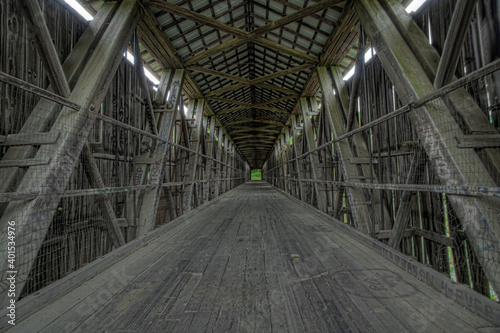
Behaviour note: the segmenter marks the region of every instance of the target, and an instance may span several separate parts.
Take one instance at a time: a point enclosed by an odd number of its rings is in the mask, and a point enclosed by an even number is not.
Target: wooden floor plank
[[[61,295],[29,316],[19,318],[12,332],[90,332],[106,331],[115,332],[390,332],[413,331],[491,331],[498,328],[489,321],[467,310],[396,266],[328,220],[292,200],[264,182],[251,182],[238,187],[177,225],[156,236],[130,254],[120,257],[106,269]]]

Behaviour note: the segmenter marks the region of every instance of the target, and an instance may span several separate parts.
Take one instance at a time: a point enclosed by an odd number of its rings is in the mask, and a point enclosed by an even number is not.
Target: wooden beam
[[[255,85],[259,83],[262,83],[266,81],[298,72],[306,70],[312,67],[312,65],[307,63],[298,66],[292,67],[267,75],[251,80],[250,80],[249,84],[251,85]]]
[[[388,243],[388,245],[396,249],[398,249],[402,240],[404,231],[407,227],[409,222],[409,218],[413,207],[411,200],[414,196],[415,192],[407,190],[402,193],[399,204],[394,224],[392,228]],[[412,160],[408,173],[405,184],[414,184],[417,177],[417,171],[420,170],[421,161],[418,161],[419,154],[415,153]]]
[[[291,14],[269,23],[252,31],[248,35],[249,38],[253,38],[255,36],[261,36],[271,31],[282,27],[290,23],[298,21],[307,16],[309,16],[323,10],[334,6],[342,2],[342,0],[323,0],[315,3],[305,8],[298,10]]]
[[[333,90],[334,83],[328,72],[327,68],[323,67],[318,67],[316,71],[319,79],[321,88],[324,98],[324,102],[323,109],[327,114],[331,129],[334,137],[338,137],[346,133],[344,121],[344,111],[336,100]],[[347,199],[351,208],[351,215],[358,229],[367,234],[372,234],[371,220],[372,216],[367,206],[355,206],[356,202],[362,202],[366,201],[364,194],[362,189],[354,188],[346,188]],[[354,154],[349,144],[348,140],[341,140],[336,146],[336,150],[340,158],[340,168],[344,178],[347,182],[352,177],[359,176],[355,166],[348,163],[349,159],[354,158]]]
[[[222,52],[227,51],[247,43],[248,42],[246,39],[234,38],[227,41],[223,42],[219,45],[210,48],[205,51],[200,53],[197,55],[190,58],[185,61],[185,65],[188,66],[192,65],[206,59],[215,54]]]
[[[250,143],[239,145],[238,144],[238,148],[252,147],[265,147],[272,148],[274,144],[274,142],[264,143],[260,142],[256,142],[254,143]]]
[[[242,128],[234,131],[228,131],[228,134],[238,133],[251,132],[253,131],[262,132],[272,133],[279,134],[280,132],[276,130],[271,130],[268,128],[274,128],[277,126],[270,125],[272,126],[253,127],[239,127]]]
[[[426,36],[410,15],[406,11],[404,7],[399,4],[397,0],[387,0],[388,6],[386,7],[387,15],[391,17],[395,26],[422,67],[428,79],[433,83],[440,59],[440,56],[432,45],[430,45]],[[498,132],[470,94],[463,88],[459,88],[449,92],[443,101],[447,106],[452,114],[458,113],[467,129],[467,132],[478,134],[497,134]],[[500,149],[496,148],[485,148],[481,153],[487,161],[492,171],[496,176],[500,175]]]
[[[283,76],[291,74],[311,68],[313,66],[310,64],[301,64],[303,65],[296,66],[254,79],[250,80],[234,75],[229,74],[222,72],[197,66],[189,66],[188,69],[198,72],[206,74],[224,78],[234,81],[240,82],[240,85],[233,85],[239,87],[230,90],[235,90],[241,87],[249,85],[254,85]],[[206,96],[208,97],[213,96],[212,91]]]
[[[456,137],[457,142],[459,148],[481,148],[500,147],[500,134],[476,134],[474,135],[464,135]]]
[[[407,19],[403,6],[396,1],[379,0],[375,1],[361,0],[354,3],[354,8],[362,24],[370,38],[377,41],[380,47],[377,54],[383,66],[394,85],[402,102],[407,104],[436,91],[427,71],[432,69],[427,62],[422,60],[427,49],[419,51],[415,44],[426,49],[420,37],[422,32],[414,33],[414,29],[401,33],[399,29],[405,29],[413,26]],[[494,187],[495,183],[474,150],[470,148],[465,155],[463,149],[452,149],[456,144],[455,138],[463,133],[442,99],[437,99],[427,103],[416,111],[412,110],[408,114],[418,136],[429,157],[433,169],[443,185],[470,184],[480,184],[486,187]],[[500,223],[497,216],[492,212],[496,211],[492,202],[484,198],[466,198],[449,194],[448,198],[463,226],[470,242],[487,277],[494,289],[500,290],[500,253],[498,245],[500,241]],[[474,173],[466,172],[473,169]],[[399,63],[404,58],[404,64]],[[399,15],[393,15],[396,11]]]
[[[166,1],[160,0],[144,0],[143,2],[156,8],[178,16],[192,21],[199,24],[208,26],[217,29],[217,30],[231,34],[235,36],[241,36],[245,37],[249,34],[246,31],[236,28],[228,24],[223,23],[217,20],[198,13],[194,11],[188,10],[180,6],[172,4]]]
[[[262,106],[278,102],[292,99],[296,99],[298,96],[298,94],[293,94],[269,100],[255,104],[247,103],[239,101],[213,96],[207,96],[207,100],[212,100],[226,103],[251,107],[256,106]]]
[[[105,218],[103,222],[107,225],[108,232],[115,248],[117,248],[125,244],[125,241],[122,233],[115,213],[108,194],[104,194],[101,199],[103,204]],[[92,151],[87,140],[84,146],[82,156],[85,173],[92,188],[105,188],[105,185],[96,162],[92,154]]]
[[[213,199],[212,194],[212,181],[216,176],[213,169],[213,165],[214,161],[211,159],[206,159],[205,170],[205,176],[204,197],[204,202],[208,202],[209,200]],[[215,116],[211,116],[209,120],[210,125],[208,137],[207,155],[211,157],[214,152],[215,144],[215,126],[216,120]]]
[[[349,98],[348,110],[347,115],[347,120],[346,131],[349,132],[352,128],[354,121],[355,117],[356,101],[358,94],[359,85],[361,81],[361,62],[364,62],[365,47],[362,43],[361,33],[358,43],[359,48],[356,55],[355,66],[355,71],[352,80],[351,92]]]
[[[252,81],[251,80],[235,75],[230,74],[218,71],[211,69],[198,66],[190,66],[186,69],[189,69],[191,71],[205,74],[219,77],[234,81],[243,83],[248,84]]]
[[[257,37],[253,39],[255,43],[262,46],[279,52],[280,53],[286,54],[312,64],[317,63],[317,58],[314,57],[302,52],[270,40],[263,37]]]
[[[260,106],[256,104],[249,107],[247,106],[243,106],[231,108],[216,112],[216,115],[219,116],[227,114],[232,112],[249,109],[251,108],[270,111],[282,114],[291,114],[285,110],[280,109],[272,107]]]
[[[184,188],[185,190],[183,204],[183,215],[192,209],[193,209],[193,195],[195,187],[192,183],[196,181],[196,178],[198,167],[199,154],[201,146],[201,139],[203,128],[203,120],[202,122],[203,114],[204,100],[190,100],[189,103],[195,108],[195,112],[196,126],[191,133],[190,140],[188,144],[190,144],[190,148],[197,152],[189,155],[189,160],[187,166],[189,173],[188,177],[185,181],[190,182]]]
[[[449,237],[427,230],[416,228],[412,229],[413,230],[414,230],[415,235],[420,236],[426,239],[433,241],[442,245],[450,247],[454,247],[455,245],[455,238]]]
[[[285,125],[281,122],[273,121],[269,120],[257,119],[248,119],[237,121],[226,123],[223,125],[226,127],[232,126],[233,127],[238,127],[233,125],[235,125],[247,123],[252,122],[263,123],[270,124],[278,126],[282,126]]]
[[[0,144],[0,146],[10,146],[8,147],[17,146],[36,145],[55,144],[58,140],[60,136],[60,132],[59,134],[47,132],[48,133],[28,133],[10,134],[6,136],[4,140]]]
[[[105,222],[107,225],[110,237],[115,247],[121,246],[125,244],[115,213],[107,195],[103,199],[104,212],[106,216]],[[90,148],[86,142],[83,150],[83,154],[85,170],[91,185],[95,188],[103,188],[104,186],[99,170],[92,155]],[[65,71],[73,74],[70,69],[65,70],[56,57],[56,59],[51,59],[49,72],[54,73],[63,73],[63,76],[57,78],[57,83],[52,85],[59,89],[59,94],[66,99],[70,95],[71,89],[64,75]],[[22,138],[29,134],[31,141],[38,139],[38,144],[52,144],[56,142],[44,140],[42,136],[55,138],[55,141],[60,137],[61,133],[50,133],[32,133],[28,134],[22,133],[16,135],[17,140],[11,136],[12,141],[7,140],[6,144],[15,145],[25,145],[30,142]],[[42,52],[47,56],[52,56],[57,53],[50,37],[48,41],[42,39],[47,38],[48,30],[44,22],[35,22],[34,25],[39,35],[39,40]],[[43,21],[41,10],[37,2],[34,3],[30,0],[24,3],[29,16]],[[106,14],[109,11],[105,10]]]
[[[245,106],[251,107],[252,104],[250,103],[243,102],[230,99],[223,98],[214,96],[206,96],[206,99],[230,104]]]
[[[220,195],[221,191],[222,183],[220,179],[222,178],[222,170],[221,163],[216,163],[216,174],[215,191],[215,195],[216,197]],[[222,144],[223,142],[223,133],[222,128],[219,128],[218,131],[217,150],[216,155],[216,159],[217,161],[221,161],[223,148]]]
[[[143,64],[143,60],[140,51],[138,36],[136,35],[134,39],[134,64],[136,72],[139,78],[139,82],[146,95],[147,106],[146,109],[146,118],[150,126],[151,132],[157,136],[159,135],[154,113],[153,112],[153,105],[150,92],[149,86],[145,74]]]
[[[226,180],[228,172],[229,153],[229,148],[230,143],[228,134],[227,136],[226,134],[224,137],[224,142],[223,151],[222,155],[223,155],[222,159],[224,164],[222,165],[221,182],[222,182],[221,187],[222,193],[224,193],[228,190],[227,185],[227,180]]]
[[[61,197],[77,164],[89,132],[96,117],[96,112],[88,111],[101,103],[120,63],[123,59],[122,54],[130,40],[138,18],[138,3],[134,0],[124,0],[121,4],[85,67],[75,87],[68,98],[73,102],[81,105],[81,110],[77,112],[64,107],[52,126],[51,132],[62,132],[61,145],[44,145],[38,150],[36,157],[52,156],[52,160],[48,166],[40,166],[30,167],[26,173],[18,188],[18,192],[36,192],[40,195],[34,200],[9,203],[0,220],[2,237],[7,237],[6,233],[8,221],[16,221],[17,227],[16,243],[18,244],[17,251],[22,254],[22,261],[16,265],[17,271],[16,290],[23,290],[24,286],[27,281],[33,265],[57,210]],[[0,263],[1,278],[5,281],[7,269],[5,263]],[[1,257],[7,257],[7,251],[6,242],[1,242]],[[3,302],[6,298],[6,290],[2,290],[0,298]]]
[[[66,98],[59,94],[55,94],[49,90],[46,90],[22,80],[0,71],[0,81],[5,83],[11,85],[18,87],[24,90],[35,94],[49,101],[44,101],[48,109],[48,105],[57,105],[66,106],[74,110],[79,110],[81,106],[77,104],[70,101]],[[37,113],[37,119],[44,118],[44,114]],[[39,125],[44,123],[39,121]],[[52,89],[50,85],[48,89]],[[27,120],[25,124],[30,122]],[[56,103],[49,103],[54,102]]]
[[[274,140],[277,138],[273,136],[261,135],[244,135],[242,136],[232,136],[232,138],[234,141],[244,139],[250,138],[254,138],[269,139]]]
[[[293,130],[297,127],[297,119],[295,115],[291,115],[292,125],[292,142],[294,154],[295,157],[299,156],[298,142],[297,138],[298,138],[297,130]],[[301,167],[298,159],[295,159],[294,164],[295,162],[295,167],[297,171],[298,188],[299,188],[298,198],[301,200],[305,201],[303,186],[302,181]]]
[[[232,91],[245,87],[250,86],[258,86],[263,87],[259,85],[266,81],[308,69],[313,66],[309,64],[304,64],[298,66],[289,68],[284,70],[267,75],[251,80],[244,79],[227,74],[211,70],[204,70],[204,72],[210,72],[214,75],[227,78],[239,82],[239,83],[218,89],[212,91],[206,94],[207,97],[216,96],[225,92]],[[278,90],[281,88],[271,85],[266,85],[265,87],[266,89],[275,90],[283,92],[283,90]],[[286,92],[288,93],[291,91],[287,89]],[[289,95],[294,95],[294,92],[291,94]]]
[[[76,80],[79,76],[92,52],[105,30],[117,8],[114,3],[105,3],[92,21],[76,44],[64,63],[63,66],[70,88],[74,88]],[[19,134],[29,135],[33,133],[44,132],[50,130],[49,126],[60,110],[60,106],[63,105],[75,110],[79,110],[81,106],[68,100],[59,95],[55,94],[0,72],[0,80],[9,83],[14,84],[24,89],[45,97],[39,101],[24,123]],[[11,187],[15,186],[15,180],[19,178],[25,171],[19,168],[0,169],[0,177],[6,181],[0,182],[0,193],[8,192]],[[34,153],[33,147],[25,146],[19,146],[17,147],[10,147],[3,156],[2,160],[21,160],[33,157]],[[51,89],[50,85],[47,89]]]
[[[474,13],[477,0],[458,0],[455,7],[443,48],[442,54],[436,73],[434,81],[434,87],[438,89],[451,82],[460,58],[462,48]]]
[[[58,94],[65,97],[69,96],[70,92],[65,74],[59,60],[59,56],[51,37],[44,18],[39,4],[37,0],[27,0],[20,2],[23,8],[28,22],[37,38],[37,47],[41,58],[47,71],[48,76],[54,90]]]
[[[273,90],[284,93],[284,94],[289,95],[294,95],[298,96],[299,94],[296,92],[292,90],[285,88],[275,86],[270,84],[263,83],[259,83],[255,85],[255,86],[266,89]]]
[[[144,2],[157,8],[193,21],[200,24],[209,26],[218,30],[238,37],[208,50],[186,61],[186,65],[191,65],[209,57],[214,54],[239,46],[248,42],[252,41],[262,46],[276,50],[303,60],[312,63],[316,63],[317,59],[308,55],[262,37],[260,37],[268,32],[276,29],[322,10],[333,6],[342,1],[336,0],[323,0],[318,2],[313,5],[297,11],[292,14],[279,19],[255,30],[249,33],[245,31],[223,23],[217,20],[169,3],[165,1],[157,0],[145,0]]]
[[[391,231],[392,230],[380,230],[380,231],[376,233],[376,238],[379,239],[387,239],[390,237]],[[407,229],[405,229],[403,233],[403,237],[406,238],[411,237],[415,235],[415,229],[411,228]]]
[[[141,236],[150,231],[154,228],[156,220],[157,209],[160,197],[168,156],[167,152],[169,148],[169,144],[163,142],[158,144],[152,153],[151,158],[158,158],[154,165],[149,166],[149,176],[146,184],[153,186],[145,192],[140,209],[140,213],[136,230],[137,236]],[[171,80],[168,77],[168,73],[163,76],[155,99],[164,105],[165,110],[158,122],[160,137],[167,140],[170,138],[175,122],[175,117],[181,98],[182,90],[184,79],[184,69],[176,69]],[[167,90],[169,94],[166,101]],[[146,170],[143,170],[144,174],[146,174]]]
[[[307,138],[306,139],[307,147],[308,151],[311,151],[317,147],[317,144],[315,139],[313,127],[311,119],[308,115],[310,103],[313,98],[315,101],[315,97],[309,99],[309,100],[305,97],[301,97],[300,99],[302,111],[304,127],[303,137]],[[327,203],[325,193],[326,187],[324,184],[317,182],[314,183],[314,188],[317,201],[318,209],[324,212],[327,212]],[[312,178],[316,180],[321,180],[322,173],[319,160],[318,152],[314,152],[308,155],[310,160],[311,166],[311,170]]]

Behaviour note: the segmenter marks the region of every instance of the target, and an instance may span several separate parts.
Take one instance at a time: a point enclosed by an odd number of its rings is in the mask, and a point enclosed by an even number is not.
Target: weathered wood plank
[[[117,250],[117,254],[139,242],[143,245],[137,251],[130,251],[97,275],[87,275],[86,283],[70,287],[61,293],[61,298],[37,306],[31,317],[23,314],[18,325],[22,328],[41,328],[49,332],[69,324],[68,329],[78,328],[83,331],[137,331],[152,330],[209,331],[221,329],[237,330],[278,331],[282,328],[288,332],[321,331],[383,332],[412,330],[416,327],[424,327],[431,331],[453,329],[472,330],[486,327],[495,328],[500,324],[493,311],[500,311],[500,305],[493,301],[487,302],[492,308],[490,320],[475,315],[434,289],[419,281],[419,276],[412,276],[382,255],[370,244],[398,253],[341,222],[332,220],[324,214],[297,200],[288,197],[264,182],[250,182],[236,189],[194,214],[172,227],[168,224],[153,232],[157,235],[142,242],[140,238]],[[19,301],[20,309],[44,293]],[[402,260],[411,263],[410,259],[400,254]],[[86,272],[85,267],[74,275]]]
[[[483,148],[500,147],[500,135],[496,134],[477,134],[475,135],[465,135],[456,137],[457,142],[459,148]]]
[[[4,141],[0,145],[1,146],[13,146],[34,145],[53,144],[57,142],[60,136],[60,133],[52,133],[49,132],[45,133],[27,133],[11,134],[7,135]]]
[[[51,162],[51,158],[31,158],[33,159],[15,160],[4,160],[0,161],[0,168],[4,168],[17,167],[24,168],[28,167],[37,166],[47,165]]]

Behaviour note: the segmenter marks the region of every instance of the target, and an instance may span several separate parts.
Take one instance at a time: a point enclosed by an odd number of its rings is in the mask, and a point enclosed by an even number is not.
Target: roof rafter
[[[290,68],[264,76],[251,80],[240,78],[234,80],[241,81],[239,83],[226,87],[212,91],[206,94],[207,97],[221,94],[222,93],[234,90],[251,85],[257,85],[266,81],[297,72],[311,68],[313,66],[310,64],[305,64]],[[230,79],[234,78],[234,76],[225,73],[219,72],[212,70],[208,70],[205,72],[211,72],[211,75],[214,75]],[[274,88],[280,88],[273,86],[267,86],[267,89],[277,90]],[[199,70],[199,67],[194,67]]]
[[[218,116],[222,115],[236,111],[245,110],[251,108],[263,110],[270,111],[283,114],[290,114],[290,112],[277,108],[263,106],[253,105],[251,107],[245,106],[241,106],[224,110],[223,111],[219,111],[215,114]]]
[[[330,7],[342,2],[344,0],[323,0],[316,3],[277,20],[269,23],[250,32],[245,31],[198,13],[170,3],[166,1],[156,0],[144,0],[144,2],[157,8],[193,21],[197,23],[209,26],[216,29],[236,36],[236,38],[204,52],[187,60],[184,64],[191,65],[214,54],[243,44],[252,41],[263,46],[280,51],[311,63],[315,63],[317,59],[313,57],[262,37],[266,33]]]

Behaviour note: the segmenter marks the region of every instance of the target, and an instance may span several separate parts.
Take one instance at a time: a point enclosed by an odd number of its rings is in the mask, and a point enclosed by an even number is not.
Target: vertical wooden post
[[[213,161],[211,158],[207,158],[205,165],[205,177],[204,198],[204,202],[208,201],[212,199],[212,190],[213,192],[212,183],[214,178]],[[209,130],[207,150],[206,155],[212,157],[214,151],[215,131],[215,126],[216,118],[217,117],[213,116],[209,118],[210,124]]]
[[[317,147],[313,129],[312,121],[309,114],[309,108],[308,101],[306,97],[302,97],[300,100],[303,118],[304,120],[304,130],[303,135],[306,139],[307,143],[307,147],[309,151],[313,150]],[[322,211],[327,212],[327,205],[326,198],[325,194],[326,188],[325,184],[315,182],[313,185],[316,197],[318,208]],[[321,178],[322,172],[320,166],[319,157],[317,152],[312,152],[309,156],[311,163],[311,172],[313,180],[322,180]]]
[[[151,161],[149,166],[146,184],[152,186],[145,191],[140,210],[137,228],[137,236],[140,236],[153,229],[155,225],[157,210],[162,188],[167,162],[169,145],[168,142],[159,142],[151,153],[150,157]],[[184,77],[184,70],[180,69],[175,69],[169,88],[169,95],[168,100],[164,101],[164,106],[163,111],[158,118],[159,131],[161,139],[169,140],[173,129],[175,125],[175,115],[180,102]],[[164,87],[166,87],[169,80],[167,80],[168,74],[166,73],[163,77]],[[161,91],[166,91],[163,87]],[[164,98],[163,96],[158,96]]]
[[[221,194],[222,186],[222,176],[223,168],[221,163],[222,161],[222,155],[223,149],[224,149],[222,145],[223,141],[223,133],[222,128],[218,128],[218,134],[217,155],[216,159],[217,163],[216,168],[216,173],[215,180],[216,178],[215,191],[215,195],[216,197],[220,195]]]
[[[193,195],[195,187],[195,182],[197,179],[197,175],[199,160],[199,153],[201,146],[201,138],[203,127],[203,117],[204,99],[199,99],[197,100],[191,100],[190,102],[194,107],[196,127],[192,131],[190,139],[190,148],[197,153],[192,153],[190,152],[188,165],[189,175],[186,181],[191,183],[185,185],[185,190],[183,204],[183,208],[184,214],[193,208]]]
[[[228,190],[227,186],[228,168],[227,168],[229,152],[229,142],[228,137],[226,134],[224,137],[223,155],[223,159],[222,160],[224,164],[222,167],[222,193],[224,193]]]
[[[297,171],[298,195],[297,197],[301,200],[305,200],[303,187],[301,169],[300,162],[297,158],[294,163]],[[299,156],[298,141],[298,134],[297,120],[296,116],[292,115],[291,117],[292,121],[293,144],[293,148],[295,157]]]
[[[343,121],[342,112],[337,102],[333,93],[333,83],[325,67],[318,67],[317,70],[325,103],[324,110],[327,114],[334,137],[345,134],[345,126]],[[346,192],[350,205],[352,217],[359,230],[369,235],[372,231],[370,222],[371,220],[371,215],[367,206],[363,204],[359,205],[355,203],[364,203],[366,200],[362,189],[356,188],[346,188]],[[357,176],[356,165],[350,162],[354,155],[349,144],[348,140],[342,140],[336,144],[337,151],[340,158],[340,165],[345,182]]]

